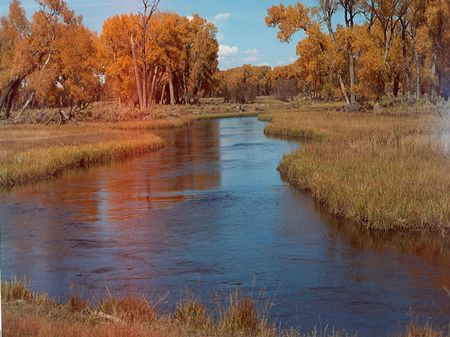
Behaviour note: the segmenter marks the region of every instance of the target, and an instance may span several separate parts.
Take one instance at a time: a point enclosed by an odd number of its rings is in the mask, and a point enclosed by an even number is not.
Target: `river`
[[[308,331],[315,327],[331,326],[364,336],[380,336],[399,331],[408,321],[427,321],[440,328],[450,322],[450,297],[444,289],[450,289],[450,260],[446,244],[420,244],[413,250],[388,245],[351,226],[341,225],[319,208],[309,194],[291,187],[282,181],[276,169],[282,155],[297,148],[299,143],[266,137],[263,132],[265,124],[252,118],[198,121],[189,127],[161,132],[168,145],[161,151],[104,166],[76,170],[52,181],[19,188],[0,196],[1,232],[1,278],[7,280],[14,276],[30,280],[32,288],[62,299],[73,293],[94,299],[108,291],[121,294],[145,294],[162,311],[173,310],[175,304],[189,291],[212,309],[238,288],[241,295],[252,296],[262,305],[270,301],[273,305],[270,311],[271,322]],[[403,246],[408,246],[408,238],[399,238]]]

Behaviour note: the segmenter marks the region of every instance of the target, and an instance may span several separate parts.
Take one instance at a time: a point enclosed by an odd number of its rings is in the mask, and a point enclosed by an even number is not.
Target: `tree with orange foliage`
[[[149,22],[149,27],[146,32],[146,47],[145,60],[147,72],[145,89],[147,108],[156,102],[173,104],[180,103],[195,103],[199,97],[212,92],[214,74],[217,70],[218,60],[218,44],[216,38],[217,28],[196,14],[191,20],[175,13],[155,13]],[[106,20],[100,38],[99,50],[106,77],[106,82],[110,84],[114,95],[119,98],[121,102],[140,102],[138,95],[142,76],[143,60],[138,58],[134,59],[131,44],[127,42],[132,34],[136,37],[134,41],[136,50],[141,50],[143,41],[141,35],[137,34],[140,30],[140,17],[132,14],[112,17]]]
[[[61,116],[66,116],[65,120],[72,117],[75,112],[85,107],[97,97],[100,79],[96,67],[96,36],[83,26],[82,18],[77,16],[67,5],[64,1],[43,0],[39,1],[40,8],[32,17],[31,22],[26,19],[25,13],[18,0],[12,0],[8,18],[1,18],[0,35],[9,43],[1,45],[0,54],[1,59],[0,74],[2,88],[0,100],[0,107],[5,109],[7,119],[14,102],[19,98],[21,93],[30,95],[21,111],[33,101],[42,105],[60,107]],[[61,111],[65,107],[69,107],[70,111],[67,115]]]
[[[133,102],[135,95],[139,92],[136,89],[136,80],[134,70],[131,46],[130,41],[130,35],[138,36],[138,26],[139,18],[135,15],[118,15],[106,19],[103,25],[102,32],[99,39],[99,57],[105,76],[105,80],[110,86],[112,90],[112,94],[118,99],[120,104],[127,102]]]
[[[186,51],[187,55],[185,65],[182,74],[183,84],[185,95],[184,99],[186,103],[198,102],[199,98],[207,94],[212,93],[214,84],[213,77],[217,70],[218,64],[218,57],[219,46],[216,39],[217,29],[213,24],[202,18],[195,13],[188,24],[188,41]]]

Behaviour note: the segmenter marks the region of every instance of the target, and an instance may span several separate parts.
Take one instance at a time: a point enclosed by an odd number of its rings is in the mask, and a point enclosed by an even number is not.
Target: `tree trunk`
[[[4,118],[9,119],[13,101],[21,82],[22,82],[22,78],[15,78],[17,79],[10,80],[6,86],[4,88],[0,96],[0,112],[3,108],[5,109],[5,113]]]
[[[147,107],[147,66],[146,62],[145,43],[145,39],[143,43],[142,60],[142,64],[143,62],[142,68],[143,66],[142,73],[142,105],[143,109],[146,109]]]
[[[140,80],[139,71],[137,63],[136,52],[136,48],[135,44],[134,37],[135,36],[131,35],[131,46],[133,59],[134,69],[135,74],[136,88],[138,95],[140,110],[142,111],[144,106],[143,105],[143,101],[141,85]]]
[[[11,117],[11,113],[10,113],[12,109],[14,99],[18,92],[19,87],[21,82],[21,80],[16,80],[13,84],[13,85],[7,98],[6,105],[6,109],[5,118],[8,119]]]
[[[349,66],[350,86],[350,104],[352,105],[356,104],[356,100],[354,87],[355,83],[355,74],[354,61],[354,57],[352,49],[352,44],[350,41],[348,44],[349,49],[348,54],[349,52]]]
[[[189,103],[188,100],[188,94],[186,81],[186,77],[184,73],[183,74],[183,80],[184,94],[185,104],[187,105]]]
[[[20,111],[14,119],[14,123],[18,121],[18,120],[21,115],[29,105],[33,99],[35,94],[35,92],[33,92],[25,103],[21,110]]]
[[[436,91],[439,81],[437,71],[437,66],[436,64],[437,60],[437,56],[435,52],[433,51],[431,59],[431,75],[432,79],[431,84],[431,92],[430,94],[432,102],[436,102],[435,101],[437,97],[437,89]]]
[[[150,91],[149,100],[149,108],[151,108],[153,103],[154,91],[155,91],[156,79],[158,71],[158,66],[155,66],[155,70],[154,70],[152,82]]]
[[[168,65],[168,72],[169,82],[170,100],[170,105],[174,105],[175,103],[174,91],[173,80],[173,76],[170,65],[169,67]]]
[[[403,91],[402,89],[403,96],[407,97],[409,100],[410,94],[410,81],[409,70],[407,60],[407,55],[406,34],[406,28],[405,28],[403,29],[402,30],[402,46],[403,66],[403,70],[402,68],[403,74]]]
[[[338,71],[337,75],[342,93],[345,100],[347,106],[349,106],[350,102],[345,84],[342,77],[340,73]],[[336,38],[334,32],[332,28],[331,17],[328,15],[326,15],[326,19],[325,19],[328,31],[332,39],[333,43],[337,46],[337,43]]]
[[[416,47],[414,44],[414,54],[416,78],[416,101],[418,101],[420,97],[421,92],[420,89],[420,80],[421,82],[420,75],[420,60],[418,52]]]
[[[350,39],[347,41],[347,45],[349,60],[349,68],[350,90],[350,104],[352,105],[356,104],[356,100],[354,87],[355,83],[355,70],[354,57],[352,45],[352,41]],[[354,24],[353,21],[353,8],[350,3],[346,3],[348,4],[343,5],[344,9],[344,18],[347,29],[351,29],[353,31]]]
[[[397,75],[394,77],[393,90],[393,94],[396,98],[398,96],[399,90],[400,81],[400,77],[401,76]]]
[[[338,78],[340,84],[341,90],[347,106],[351,105],[350,104],[350,100],[349,100],[347,91],[343,80],[341,75],[339,73],[338,76],[337,74]]]
[[[166,83],[164,83],[160,99],[160,103],[159,103],[160,105],[163,104],[164,100],[163,102],[164,99],[166,87]]]

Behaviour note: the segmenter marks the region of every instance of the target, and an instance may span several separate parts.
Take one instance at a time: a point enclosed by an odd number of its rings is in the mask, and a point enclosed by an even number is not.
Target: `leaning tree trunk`
[[[133,59],[134,69],[135,74],[136,88],[138,95],[140,109],[142,112],[143,108],[143,101],[141,85],[140,80],[139,72],[137,63],[136,52],[136,48],[135,44],[134,37],[132,34],[130,39]]]
[[[33,99],[35,94],[35,92],[32,92],[32,93],[21,109],[17,115],[14,119],[13,122],[16,123],[19,119],[21,115],[27,108]]]
[[[15,97],[17,94],[21,81],[22,83],[22,78],[16,78],[14,79],[9,81],[2,92],[0,96],[0,111],[5,108],[5,113],[4,118],[9,119],[13,101]]]

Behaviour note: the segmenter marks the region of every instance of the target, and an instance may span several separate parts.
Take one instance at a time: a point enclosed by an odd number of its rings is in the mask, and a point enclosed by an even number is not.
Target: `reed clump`
[[[173,314],[160,314],[145,298],[129,297],[118,298],[110,295],[97,304],[89,302],[77,296],[71,296],[66,303],[58,303],[49,300],[43,301],[44,295],[33,294],[22,281],[15,281],[2,283],[2,288],[4,323],[4,331],[6,336],[13,337],[55,336],[76,337],[99,336],[156,336],[161,337],[200,336],[223,337],[227,336],[256,337],[277,337],[276,331],[263,319],[259,317],[255,303],[250,299],[241,299],[236,295],[230,296],[230,303],[214,317],[199,301],[192,297],[182,301],[178,304]]]
[[[74,295],[65,303],[57,303],[42,294],[34,294],[23,281],[2,282],[2,298],[3,332],[6,337],[55,337],[59,336],[70,337],[127,337],[131,336],[144,337],[187,337],[192,336],[225,337],[319,337],[345,337],[354,335],[328,327],[324,330],[315,329],[305,334],[294,328],[284,330],[278,329],[268,323],[266,313],[262,315],[258,312],[255,302],[250,298],[239,297],[237,293],[230,295],[230,300],[226,308],[220,309],[218,315],[213,316],[196,299],[191,297],[179,303],[173,314],[161,314],[143,298],[117,298],[111,295],[98,304],[92,303]],[[409,325],[399,337],[450,337],[449,332],[433,328],[429,325],[421,325],[413,323]]]
[[[450,159],[450,118],[446,115],[441,118],[434,114],[422,114],[380,115],[372,113],[354,113],[331,111],[325,104],[320,110],[320,103],[290,111],[282,111],[270,115],[271,124],[267,126],[265,133],[286,136],[297,137],[306,141],[300,149],[285,156],[278,167],[282,176],[294,185],[302,189],[310,190],[315,198],[336,216],[348,219],[371,229],[382,230],[428,230],[447,233],[450,229]]]

